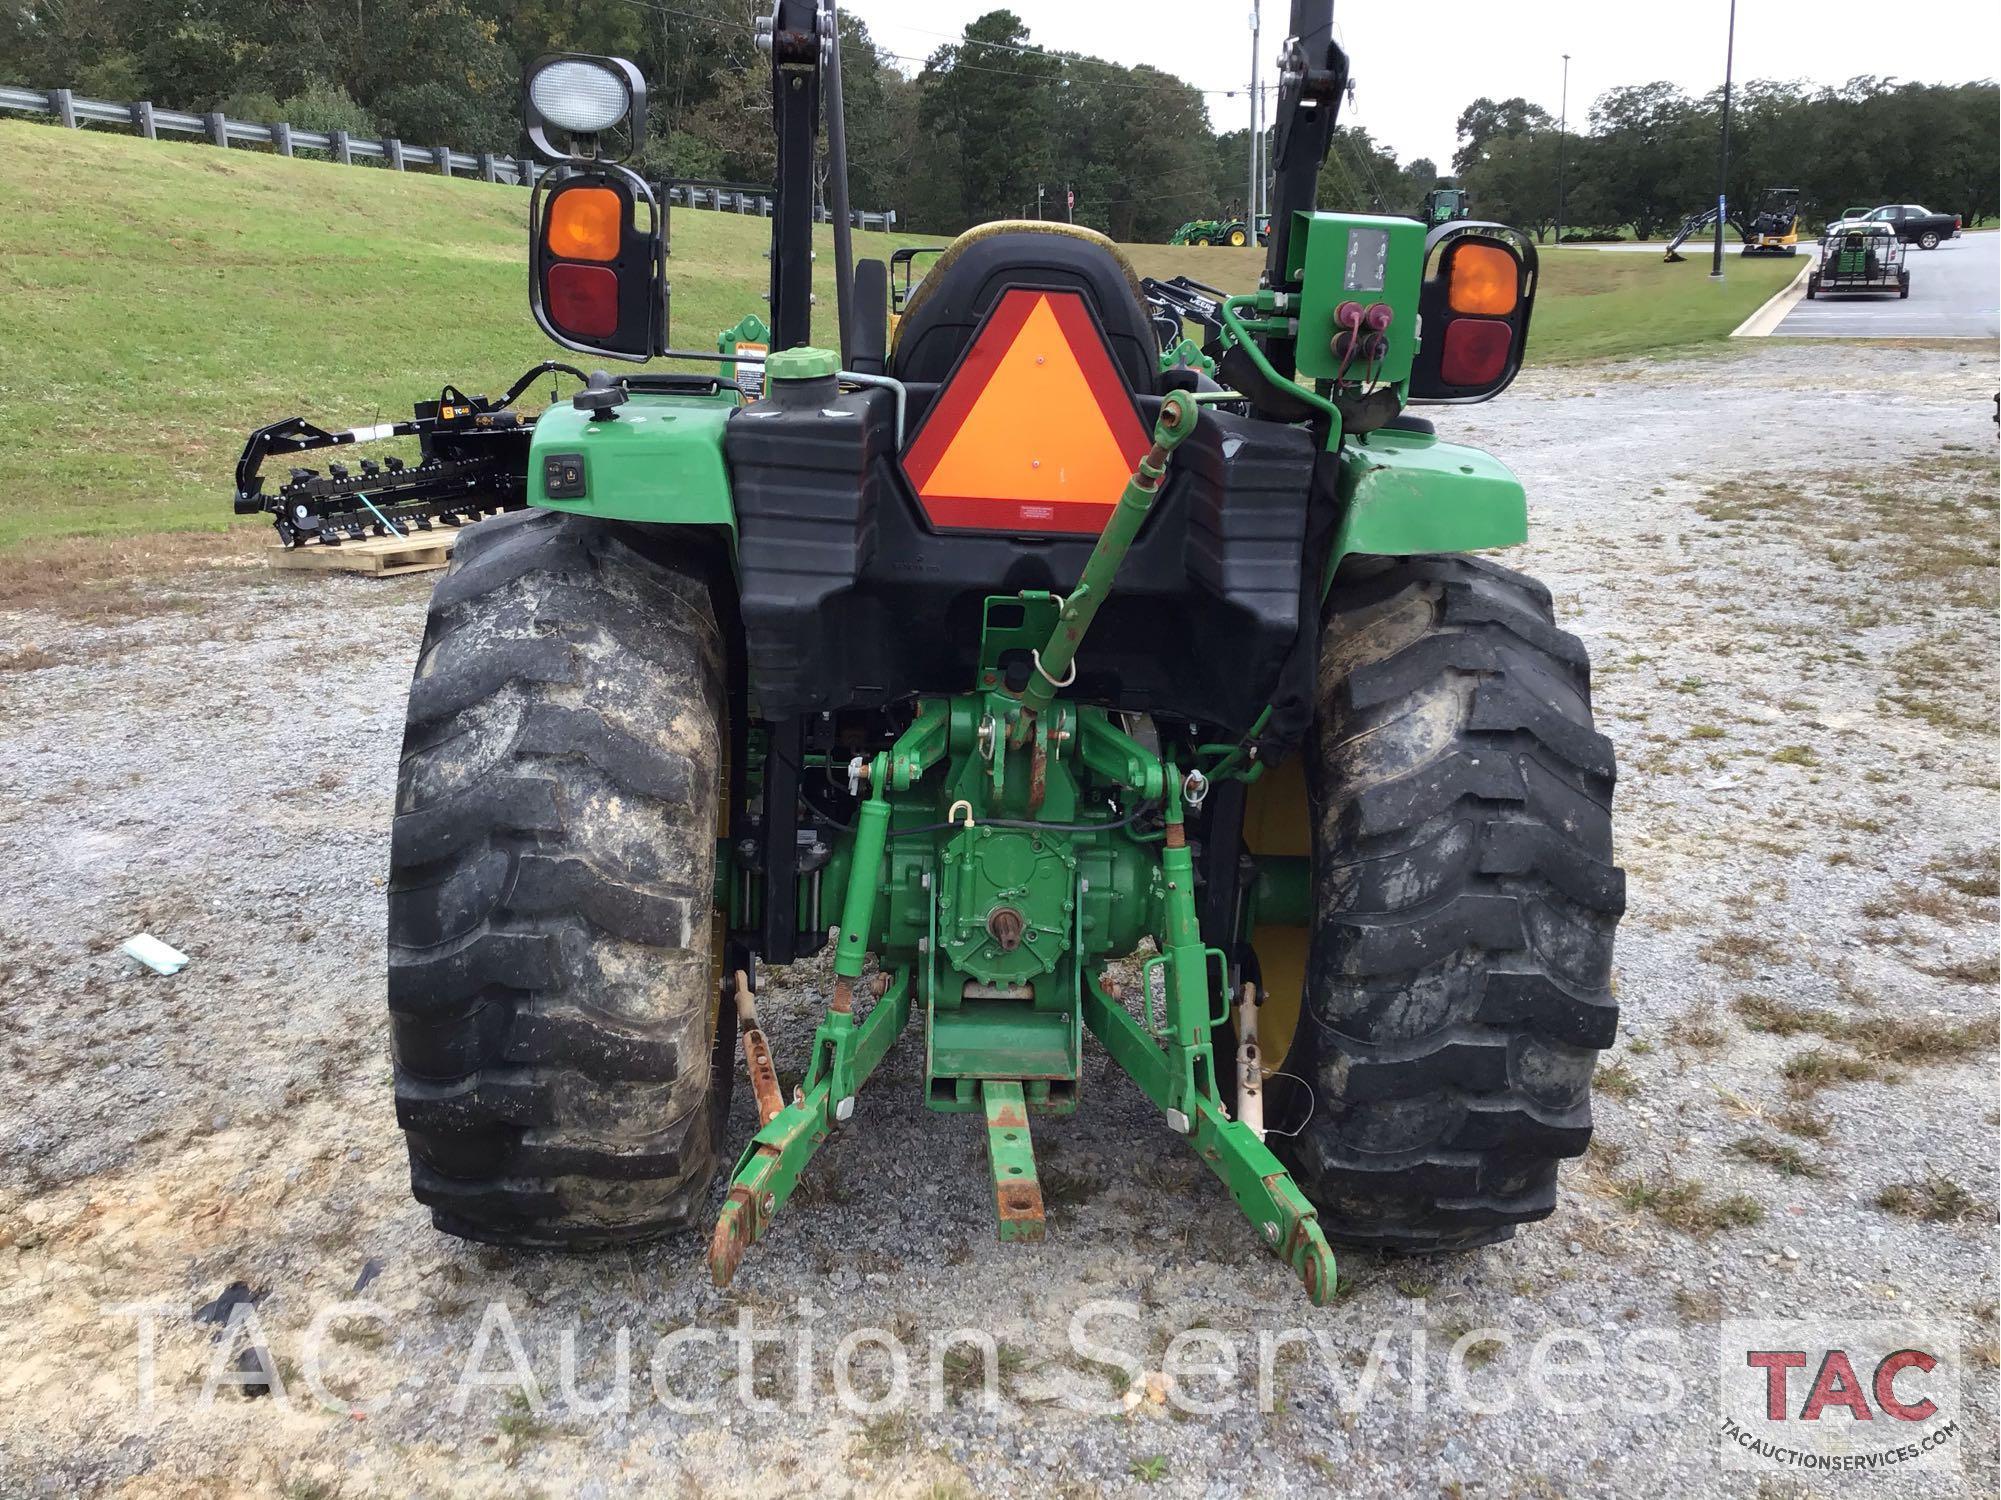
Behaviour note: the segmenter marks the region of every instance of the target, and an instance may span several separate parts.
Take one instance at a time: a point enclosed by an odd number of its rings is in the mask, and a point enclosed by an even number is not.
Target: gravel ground
[[[106,605],[83,593],[0,617],[0,990],[8,1080],[0,1130],[0,1494],[723,1494],[797,1488],[828,1494],[1442,1492],[1498,1496],[1888,1492],[1891,1480],[1766,1478],[1721,1467],[1716,1430],[1719,1318],[1923,1316],[1944,1323],[1962,1358],[1962,1451],[1926,1494],[1990,1494],[1995,1465],[1995,482],[1991,360],[1938,350],[1762,348],[1696,360],[1532,374],[1503,402],[1440,423],[1501,453],[1530,483],[1533,542],[1515,562],[1543,576],[1600,664],[1600,721],[1622,752],[1621,855],[1632,884],[1618,956],[1623,1029],[1599,1103],[1600,1145],[1570,1170],[1559,1216],[1490,1251],[1418,1262],[1345,1254],[1346,1297],[1316,1312],[1126,1082],[1093,1053],[1078,1117],[1036,1126],[1053,1209],[1042,1246],[994,1243],[978,1127],[920,1109],[913,1033],[727,1296],[710,1288],[693,1240],[593,1260],[501,1255],[438,1237],[409,1197],[384,1060],[382,882],[401,710],[428,580],[373,582],[235,569],[187,572]],[[998,1402],[974,1400],[963,1352],[946,1359],[943,1411],[914,1400],[869,1416],[842,1409],[830,1374],[842,1336],[868,1327],[899,1343],[921,1393],[936,1338],[969,1327],[995,1339]],[[198,1399],[220,1332],[190,1314],[241,1281],[287,1396]],[[782,1065],[802,1056],[825,977],[802,967],[776,983],[764,1006]],[[1221,1384],[1193,1377],[1163,1401],[1167,1346],[1186,1331],[1183,1371],[1233,1346],[1238,1409],[1224,1416],[1182,1410]],[[360,1284],[380,1314],[337,1317],[324,1344],[329,1403],[306,1392],[308,1324]],[[806,1403],[756,1411],[738,1394],[735,1329],[785,1331],[747,1369],[751,1395],[790,1393],[803,1355]],[[541,1396],[455,1386],[486,1329],[479,1367],[501,1380],[515,1328]],[[193,955],[177,978],[137,974],[115,945],[144,928]],[[153,1405],[139,1406],[136,1304],[156,1304]],[[853,1360],[863,1401],[893,1375],[880,1339]],[[629,1408],[591,1409],[617,1387],[618,1331],[630,1337]]]

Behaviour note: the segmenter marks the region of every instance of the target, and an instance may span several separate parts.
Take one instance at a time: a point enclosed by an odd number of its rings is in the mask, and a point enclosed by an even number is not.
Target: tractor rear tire
[[[1583,1153],[1591,1135],[1589,1095],[1598,1050],[1614,1041],[1617,1009],[1609,989],[1614,930],[1624,907],[1624,874],[1612,864],[1613,750],[1592,727],[1588,660],[1579,640],[1555,627],[1549,592],[1530,578],[1481,559],[1455,556],[1357,560],[1343,569],[1323,631],[1318,712],[1307,767],[1314,840],[1314,914],[1303,1011],[1283,1070],[1304,1084],[1274,1102],[1296,1136],[1271,1138],[1337,1242],[1414,1253],[1492,1244],[1554,1211],[1558,1161]]]
[[[689,1224],[703,1204],[728,1103],[712,930],[717,813],[728,703],[721,641],[704,569],[645,534],[588,518],[529,511],[491,519],[465,532],[434,595],[410,694],[391,848],[388,987],[397,1114],[410,1152],[412,1191],[441,1231],[484,1243],[577,1250],[647,1238]]]

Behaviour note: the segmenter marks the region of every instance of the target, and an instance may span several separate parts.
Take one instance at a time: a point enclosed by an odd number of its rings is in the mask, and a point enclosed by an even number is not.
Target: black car
[[[1878,207],[1866,216],[1871,220],[1891,223],[1902,242],[1916,244],[1927,250],[1935,249],[1941,241],[1954,237],[1961,231],[1958,216],[1933,212],[1919,205],[1903,204]]]

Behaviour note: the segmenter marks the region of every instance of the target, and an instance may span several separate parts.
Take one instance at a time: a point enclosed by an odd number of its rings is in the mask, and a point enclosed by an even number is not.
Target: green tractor
[[[771,56],[778,155],[767,356],[738,330],[726,350],[675,350],[666,339],[665,230],[654,189],[617,160],[643,133],[644,82],[617,59],[545,58],[527,74],[528,137],[548,162],[531,203],[531,309],[557,344],[634,365],[527,419],[482,398],[435,402],[417,426],[468,507],[508,511],[467,529],[435,591],[409,697],[387,891],[395,1098],[416,1194],[443,1232],[512,1247],[585,1249],[704,1227],[718,1285],[773,1233],[819,1148],[837,1131],[870,1138],[869,1077],[904,1046],[929,1109],[984,1124],[1001,1238],[1044,1233],[1031,1123],[1080,1110],[1087,1048],[1121,1068],[1317,1303],[1337,1288],[1331,1242],[1417,1253],[1488,1245],[1553,1212],[1559,1163],[1587,1147],[1594,1057],[1615,1038],[1609,968],[1624,879],[1612,862],[1613,750],[1593,728],[1588,661],[1539,582],[1478,555],[1526,539],[1525,491],[1507,467],[1406,410],[1496,397],[1521,367],[1536,279],[1534,245],[1504,226],[1316,213],[1312,196],[1348,76],[1327,0],[1295,0],[1275,146],[1278,206],[1262,290],[1222,300],[1210,346],[1218,376],[1164,362],[1138,277],[1110,240],[1060,224],[992,223],[959,236],[921,279],[890,338],[887,267],[850,261],[831,6],[779,0],[759,39]],[[758,1016],[765,966],[826,962],[824,1008],[788,1095]],[[840,348],[811,346],[812,175],[824,98],[836,208]],[[727,1138],[739,1070],[757,1104],[748,1142]]]
[[[1269,243],[1271,222],[1270,216],[1259,216],[1255,226],[1249,221],[1241,218],[1191,220],[1179,226],[1170,237],[1170,245],[1223,246],[1242,248],[1255,244],[1262,247]]]
[[[1429,228],[1436,228],[1453,222],[1471,219],[1470,196],[1464,188],[1439,187],[1426,194],[1415,217]]]

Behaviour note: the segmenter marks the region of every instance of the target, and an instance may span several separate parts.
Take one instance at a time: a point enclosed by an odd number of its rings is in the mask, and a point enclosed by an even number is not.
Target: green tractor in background
[[[1179,226],[1170,237],[1169,245],[1224,246],[1240,248],[1255,244],[1261,247],[1270,243],[1271,216],[1259,216],[1255,225],[1243,218],[1191,220]]]
[[[1429,229],[1436,229],[1451,223],[1471,219],[1470,195],[1464,188],[1440,187],[1427,192],[1415,217]]]
[[[453,394],[430,410],[454,484],[509,512],[467,530],[435,591],[410,694],[387,889],[395,1094],[416,1193],[444,1232],[508,1246],[612,1246],[708,1222],[710,1271],[724,1284],[779,1217],[830,1134],[869,1135],[868,1078],[906,1033],[928,1108],[984,1123],[999,1234],[1034,1239],[1045,1227],[1030,1122],[1079,1110],[1087,1046],[1122,1069],[1317,1302],[1336,1291],[1331,1243],[1438,1252],[1489,1244],[1554,1210],[1559,1162],[1586,1149],[1595,1054],[1615,1038],[1609,968],[1624,879],[1612,862],[1613,750],[1592,726],[1589,662],[1538,582],[1475,554],[1525,540],[1525,491],[1506,467],[1406,409],[1491,399],[1520,369],[1536,284],[1534,245],[1504,226],[1316,213],[1312,197],[1348,75],[1326,0],[1295,0],[1274,151],[1277,203],[1262,290],[1221,301],[1208,346],[1218,377],[1164,361],[1140,282],[1111,241],[1061,224],[991,224],[959,236],[914,288],[890,340],[887,267],[850,257],[833,6],[780,0],[758,34],[771,59],[779,156],[767,357],[749,348],[750,318],[720,354],[667,341],[664,220],[654,188],[617,162],[643,133],[644,81],[617,59],[544,58],[526,78],[529,139],[550,165],[532,194],[531,308],[566,348],[635,364],[529,419]],[[831,947],[830,988],[789,1097],[759,1020],[761,978]],[[833,172],[841,348],[810,346],[812,175],[823,97]],[[725,1139],[739,1065],[757,1101],[748,1144]],[[735,1153],[718,1215],[710,1183]]]

